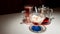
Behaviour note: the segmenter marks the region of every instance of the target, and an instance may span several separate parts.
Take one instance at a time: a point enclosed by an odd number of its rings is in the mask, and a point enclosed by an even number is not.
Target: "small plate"
[[[36,33],[40,33],[46,31],[46,27],[42,25],[31,25],[30,27],[29,25],[29,30]]]

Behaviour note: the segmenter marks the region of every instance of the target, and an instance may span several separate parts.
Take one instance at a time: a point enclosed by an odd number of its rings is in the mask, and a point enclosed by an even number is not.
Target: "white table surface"
[[[38,33],[35,33],[31,32],[26,24],[20,24],[20,23],[22,20],[22,14],[18,13],[13,13],[15,14],[12,14],[0,15],[0,34],[36,34]],[[60,13],[59,12],[55,12],[54,14],[54,18],[51,23],[51,24],[47,26],[47,30],[45,32],[41,33],[38,34],[59,34],[60,34]]]

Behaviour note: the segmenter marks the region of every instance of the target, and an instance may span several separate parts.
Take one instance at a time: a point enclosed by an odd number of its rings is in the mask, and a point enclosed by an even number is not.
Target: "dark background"
[[[42,5],[43,3],[46,7],[47,6],[51,8],[59,8],[60,6],[60,1],[58,0],[0,0],[0,15],[3,14],[7,14],[14,13],[18,13],[22,11],[25,5],[28,5],[37,6],[37,7]]]

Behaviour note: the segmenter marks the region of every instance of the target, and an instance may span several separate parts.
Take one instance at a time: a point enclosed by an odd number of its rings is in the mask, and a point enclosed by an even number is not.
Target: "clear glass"
[[[24,16],[23,22],[31,24],[29,23],[32,23],[36,25],[46,25],[51,23],[52,13],[53,15],[53,9],[51,9],[44,7],[44,5],[42,5],[42,7],[39,8],[35,7],[34,6],[35,10],[36,11],[33,11],[33,7],[31,6],[25,6],[24,10],[25,8],[24,12],[25,10],[24,14],[23,12]]]

